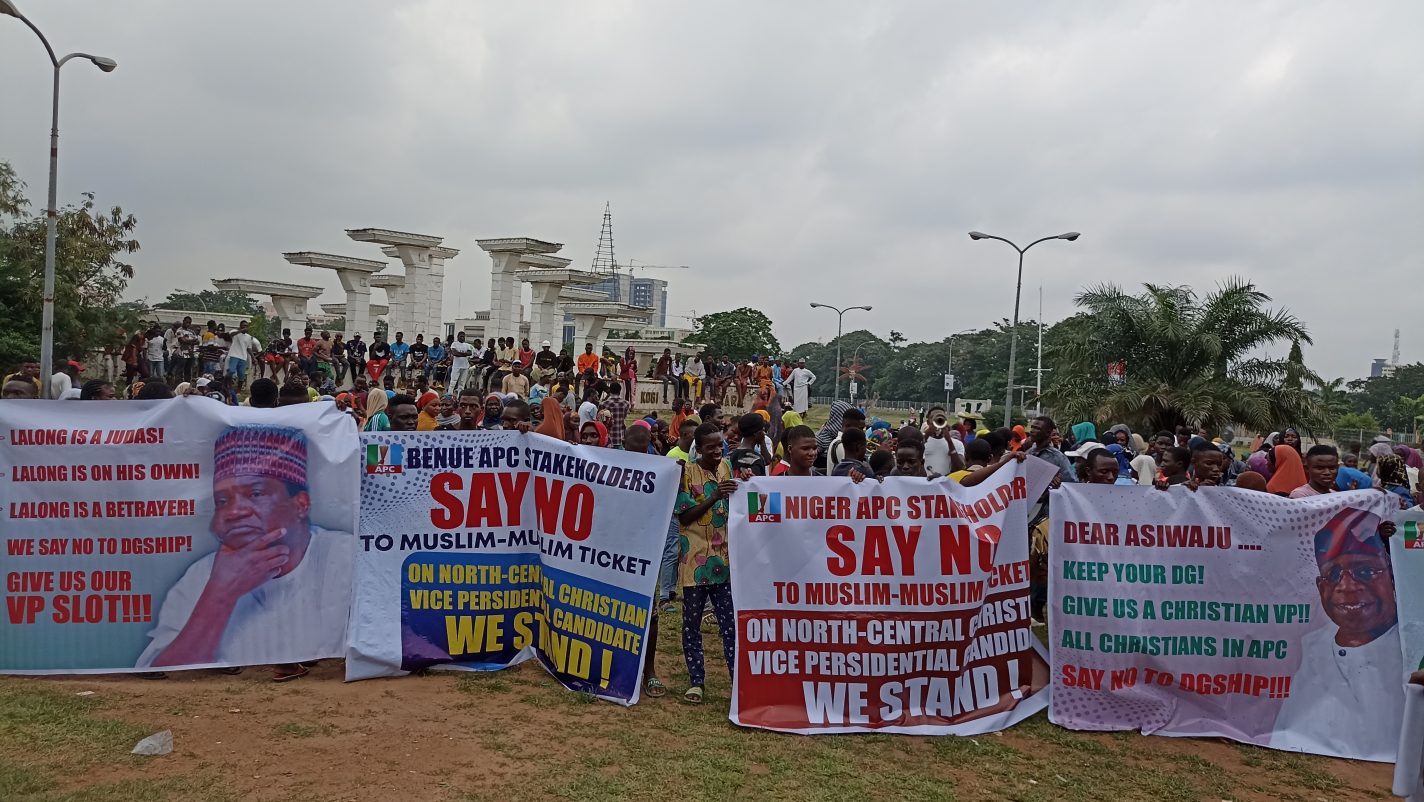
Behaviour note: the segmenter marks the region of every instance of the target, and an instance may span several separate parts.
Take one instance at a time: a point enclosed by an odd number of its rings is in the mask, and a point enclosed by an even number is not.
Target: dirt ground
[[[660,653],[660,667],[675,693],[628,709],[565,692],[534,663],[491,675],[453,672],[344,684],[341,661],[326,661],[303,680],[274,685],[266,668],[253,668],[236,677],[209,671],[173,673],[165,682],[122,677],[0,678],[0,797],[7,802],[226,801],[601,799],[714,799],[1213,800],[1363,800],[1388,798],[1391,766],[1270,751],[1221,741],[1070,732],[1051,725],[1040,715],[1004,733],[972,738],[927,738],[882,735],[807,737],[740,729],[726,721],[728,679],[709,636],[709,698],[700,708],[681,704],[675,694],[686,682],[677,654]],[[164,729],[174,733],[173,754],[144,758],[126,754],[139,737]]]

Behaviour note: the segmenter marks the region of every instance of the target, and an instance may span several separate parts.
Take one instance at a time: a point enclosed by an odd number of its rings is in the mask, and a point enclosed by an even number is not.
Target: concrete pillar
[[[478,245],[490,255],[492,261],[491,280],[490,323],[485,332],[492,337],[518,337],[521,318],[521,287],[515,275],[521,270],[521,257],[532,254],[553,254],[562,248],[562,244],[546,242],[524,237],[477,240]]]
[[[562,341],[563,316],[558,303],[562,285],[558,283],[548,282],[531,283],[532,293],[530,323],[530,342],[536,346],[546,339],[556,346]]]
[[[370,337],[373,330],[374,320],[370,311],[370,299],[371,277],[387,266],[385,262],[314,252],[294,252],[282,254],[290,264],[332,269],[336,272],[344,290],[346,299],[343,308],[345,320],[344,335],[349,338],[351,334],[359,332],[365,337]]]
[[[370,286],[385,289],[387,297],[387,307],[388,341],[393,341],[396,331],[404,332],[410,342],[415,338],[407,304],[408,297],[405,291],[406,277],[392,274],[372,277]]]
[[[602,355],[606,325],[608,319],[607,315],[580,313],[573,314],[575,327],[574,354],[582,354],[586,343],[593,342],[595,353]]]
[[[281,319],[283,327],[299,330],[307,324],[307,301],[322,294],[323,288],[315,286],[297,285],[280,282],[246,279],[233,279],[213,279],[212,283],[218,290],[228,290],[252,294],[269,295],[275,315]]]
[[[444,237],[372,228],[346,230],[352,240],[382,245],[384,255],[400,259],[404,268],[404,284],[395,290],[399,298],[400,313],[397,317],[396,301],[392,299],[391,319],[392,331],[402,330],[412,342],[416,334],[424,334],[428,341],[431,337],[444,334],[443,313],[443,293],[444,261],[460,253],[457,249],[441,247]],[[402,328],[394,329],[394,320],[399,320]]]

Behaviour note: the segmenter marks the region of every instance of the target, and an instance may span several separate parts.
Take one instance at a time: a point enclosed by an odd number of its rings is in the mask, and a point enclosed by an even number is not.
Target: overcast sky
[[[106,76],[81,61],[64,68],[60,198],[88,189],[138,215],[141,244],[131,296],[160,300],[171,288],[206,288],[210,277],[244,276],[328,286],[323,302],[343,300],[333,272],[286,265],[280,252],[309,249],[382,259],[376,247],[347,240],[343,229],[370,226],[441,235],[462,252],[447,268],[445,319],[488,307],[489,262],[475,238],[524,235],[565,243],[562,254],[585,266],[596,248],[604,201],[611,201],[618,258],[694,267],[668,273],[672,314],[760,306],[785,346],[834,335],[834,315],[806,303],[874,304],[873,312],[847,314],[847,326],[932,340],[1012,314],[1015,253],[1000,242],[972,242],[964,233],[975,228],[1020,241],[1076,229],[1078,243],[1044,242],[1026,258],[1024,317],[1035,316],[1040,283],[1049,322],[1072,313],[1072,296],[1089,283],[1188,283],[1204,289],[1223,277],[1243,274],[1306,321],[1316,340],[1306,359],[1326,376],[1364,376],[1372,357],[1389,357],[1395,327],[1402,329],[1404,362],[1424,359],[1420,222],[1424,212],[1424,2],[1139,3],[518,2],[323,0],[223,3],[176,0],[16,0],[62,53],[77,49],[118,59],[119,70]],[[39,44],[19,22],[0,17],[0,159],[11,160],[43,206],[50,74]]]

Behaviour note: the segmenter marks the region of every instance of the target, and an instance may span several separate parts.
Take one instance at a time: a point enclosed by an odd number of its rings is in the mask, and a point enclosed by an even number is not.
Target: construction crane
[[[635,265],[636,259],[629,259],[627,266],[630,275],[637,270],[654,270],[677,269],[692,269],[687,265],[666,265],[644,264]]]

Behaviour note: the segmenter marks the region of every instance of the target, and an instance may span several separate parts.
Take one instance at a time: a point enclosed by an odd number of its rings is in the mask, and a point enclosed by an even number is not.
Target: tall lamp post
[[[57,175],[59,94],[61,68],[72,58],[86,59],[106,73],[114,70],[118,63],[110,58],[83,53],[71,53],[59,59],[44,35],[33,23],[20,13],[12,0],[0,0],[0,14],[17,18],[33,31],[42,42],[53,65],[52,98],[52,121],[50,141],[47,214],[40,360],[42,393],[43,397],[50,397],[50,379],[53,373],[55,270],[57,226]]]
[[[833,403],[839,399],[841,356],[841,341],[843,317],[846,312],[853,310],[871,311],[872,307],[868,305],[864,306],[851,306],[844,309],[829,305],[815,302],[810,302],[811,308],[826,308],[836,312],[838,316],[838,328],[836,346],[836,371]]]
[[[991,239],[1007,243],[1017,251],[1019,256],[1013,320],[1013,326],[1011,330],[1011,345],[1006,386],[1004,425],[1007,429],[1011,424],[1012,404],[1016,363],[1017,327],[1019,320],[1020,299],[1022,285],[1024,253],[1035,245],[1050,240],[1059,240],[1074,241],[1080,237],[1080,232],[1072,232],[1040,238],[1021,248],[1011,241],[1005,238],[972,230],[969,235],[972,240]]]

